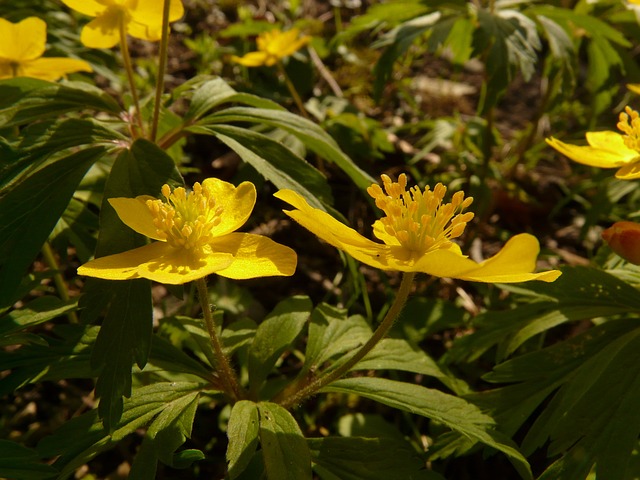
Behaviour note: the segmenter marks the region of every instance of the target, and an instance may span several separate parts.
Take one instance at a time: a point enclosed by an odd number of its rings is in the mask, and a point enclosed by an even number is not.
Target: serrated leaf
[[[305,296],[297,296],[281,301],[258,327],[254,338],[249,348],[249,358],[248,362],[251,391],[258,392],[280,356],[293,342],[301,332],[311,312],[312,304],[309,298]]]
[[[260,422],[257,405],[251,401],[241,400],[234,405],[231,411],[227,429],[227,435],[229,441],[226,454],[226,459],[228,463],[228,475],[230,479],[234,479],[247,468],[257,448],[260,426]]]
[[[52,457],[59,456],[53,464],[61,472],[59,478],[65,478],[70,475],[78,468],[100,453],[116,446],[122,439],[148,424],[155,417],[162,412],[168,403],[178,401],[182,398],[191,397],[198,392],[204,386],[198,383],[184,382],[162,382],[135,389],[130,399],[125,400],[123,413],[119,423],[110,435],[103,427],[96,409],[70,420],[61,427],[52,435],[44,438],[38,445],[37,450],[42,457]]]
[[[0,350],[0,363],[3,369],[10,370],[9,374],[0,379],[0,395],[9,394],[27,384],[39,381],[57,381],[62,379],[79,378],[92,378],[93,374],[89,365],[89,358],[97,333],[97,327],[64,324],[54,327],[53,336],[39,335],[40,341],[25,345],[19,349],[11,351]]]
[[[312,476],[311,465],[311,456],[305,439],[296,421],[287,410],[276,404],[268,402],[258,403],[258,408],[260,424],[260,442],[268,480],[311,480]]]
[[[636,312],[640,312],[640,299],[635,288],[611,275],[596,268],[582,267],[562,267],[563,274],[554,284],[536,285],[522,285],[507,288],[513,291],[552,301],[540,301],[502,312],[488,312],[476,318],[478,330],[472,335],[466,336],[458,340],[448,354],[453,359],[467,358],[468,362],[478,358],[491,347],[498,345],[497,359],[502,359],[516,351],[525,341],[553,327],[571,321]],[[531,282],[541,284],[544,282]]]
[[[9,190],[0,199],[0,307],[9,305],[15,301],[14,294],[24,273],[36,256],[67,205],[80,181],[91,165],[105,152],[104,148],[93,147],[63,157],[34,173]]]
[[[640,329],[635,329],[613,340],[576,369],[570,380],[559,390],[525,437],[523,448],[530,451],[547,440],[551,440],[549,456],[568,455],[563,461],[565,468],[571,467],[565,474],[577,479],[584,478],[594,464],[597,477],[615,480],[625,478],[626,467],[640,432],[640,410],[636,407],[640,401],[640,373],[637,368],[637,352],[640,347]],[[575,456],[579,455],[579,462]]]
[[[193,422],[197,407],[199,392],[193,392],[167,403],[165,408],[161,411],[149,426],[137,455],[134,461],[128,478],[135,480],[154,480],[156,476],[157,464],[158,460],[175,468],[174,461],[175,450],[190,437]]]
[[[332,198],[331,191],[326,179],[323,175],[303,158],[297,155],[287,147],[263,134],[242,128],[224,125],[195,128],[196,133],[207,132],[214,135],[240,156],[246,162],[253,166],[266,179],[270,181],[279,189],[291,189],[303,195],[314,207],[324,209],[322,203],[331,204]]]
[[[202,118],[196,125],[226,124],[232,122],[245,122],[279,128],[292,134],[305,144],[305,146],[323,158],[335,164],[347,174],[358,187],[364,190],[376,181],[361,169],[343,152],[332,138],[318,125],[304,118],[286,111],[259,108],[243,107],[232,107]]]
[[[526,460],[517,449],[512,441],[495,430],[495,424],[492,418],[481,412],[479,408],[463,399],[442,392],[417,385],[380,378],[370,377],[359,377],[339,380],[323,388],[323,392],[337,392],[360,395],[391,407],[426,417],[443,424],[473,440],[494,448],[506,454],[522,478],[532,478],[530,468]]]
[[[311,314],[309,326],[309,336],[305,356],[304,371],[314,371],[320,368],[324,363],[337,356],[353,350],[367,341],[371,335],[371,329],[362,316],[355,316],[347,317],[346,311],[324,303],[317,306]]]
[[[16,91],[15,84],[25,79],[15,79],[12,84],[8,82],[0,86],[0,91],[9,83],[9,88],[13,88],[10,94],[13,99],[12,107],[0,109],[0,122],[5,126],[21,125],[49,117],[58,117],[63,113],[74,111],[81,111],[89,109],[106,112],[116,115],[122,110],[117,101],[110,95],[103,90],[86,82],[69,82],[53,83],[49,82],[37,85],[31,81],[26,88]]]
[[[71,301],[65,302],[54,296],[42,296],[32,300],[22,307],[14,310],[0,318],[0,335],[5,335],[12,334],[39,324],[46,322],[55,318],[66,314],[76,308],[75,301]]]
[[[9,479],[32,480],[50,478],[56,475],[57,470],[42,461],[36,451],[19,444],[12,441],[0,439],[0,477]]]
[[[415,480],[445,480],[442,476],[437,473],[426,469],[426,461],[422,459],[408,443],[389,438],[335,437],[311,438],[307,439],[315,469],[319,473],[327,471],[334,475],[341,480],[387,480],[392,479]]]
[[[86,145],[94,148],[100,146],[106,151],[111,151],[116,147],[115,142],[124,139],[121,134],[105,127],[93,119],[60,119],[39,122],[21,130],[20,143],[16,150],[17,156],[13,161],[3,164],[0,173],[0,188],[9,188],[16,182],[33,173],[44,165],[69,154],[76,152],[80,146]]]

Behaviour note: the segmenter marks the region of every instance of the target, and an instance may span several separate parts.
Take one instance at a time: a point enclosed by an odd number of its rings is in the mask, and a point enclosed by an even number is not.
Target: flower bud
[[[602,232],[602,237],[608,244],[613,251],[629,262],[640,266],[640,224],[628,221],[620,221],[615,223],[609,228]]]

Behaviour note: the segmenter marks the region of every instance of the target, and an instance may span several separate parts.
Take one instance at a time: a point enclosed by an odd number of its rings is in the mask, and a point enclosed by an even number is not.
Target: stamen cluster
[[[194,183],[193,191],[188,193],[184,188],[179,187],[171,191],[170,185],[164,185],[161,191],[166,200],[147,200],[146,204],[154,217],[154,224],[157,229],[158,237],[167,241],[172,247],[196,251],[200,250],[215,238],[214,228],[221,223],[222,206],[216,206],[216,201],[207,190],[202,188],[201,183]]]
[[[427,186],[423,192],[417,185],[407,190],[407,178],[405,174],[401,174],[396,182],[392,182],[389,176],[382,175],[384,191],[379,185],[373,185],[366,190],[375,200],[376,206],[385,212],[386,216],[380,220],[384,227],[387,234],[396,238],[402,246],[411,251],[422,254],[435,249],[448,248],[452,245],[451,239],[459,237],[463,232],[467,224],[474,216],[473,212],[462,213],[473,202],[473,197],[464,198],[464,193],[460,191],[453,195],[451,203],[442,203],[447,190],[445,186],[439,183],[432,190]]]
[[[624,133],[624,144],[629,148],[640,152],[640,114],[626,105],[625,110],[626,111],[619,114],[619,121],[617,124],[617,128]]]

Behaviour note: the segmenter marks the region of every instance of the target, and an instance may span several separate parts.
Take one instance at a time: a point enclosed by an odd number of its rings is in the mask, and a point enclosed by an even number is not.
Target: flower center
[[[626,111],[619,114],[619,121],[617,124],[617,128],[624,133],[623,138],[624,144],[629,148],[640,152],[640,114],[626,105],[625,110]]]
[[[146,204],[154,217],[154,224],[157,229],[158,237],[167,241],[171,246],[196,252],[200,251],[215,238],[214,228],[221,223],[222,206],[217,206],[215,200],[207,189],[203,189],[200,183],[195,182],[192,192],[187,192],[182,186],[171,191],[170,185],[164,185],[161,191],[166,200],[147,200]]]
[[[386,233],[396,238],[403,247],[413,252],[422,254],[435,249],[447,248],[451,246],[451,239],[459,237],[463,232],[467,224],[474,216],[473,212],[462,213],[473,201],[472,197],[464,198],[464,193],[460,191],[453,195],[451,203],[442,203],[447,188],[439,182],[432,191],[428,186],[422,191],[416,185],[407,191],[407,178],[405,174],[401,174],[395,183],[386,175],[382,175],[384,190],[378,185],[374,184],[366,190],[375,200],[376,206],[385,212],[386,216],[380,220],[385,228]]]

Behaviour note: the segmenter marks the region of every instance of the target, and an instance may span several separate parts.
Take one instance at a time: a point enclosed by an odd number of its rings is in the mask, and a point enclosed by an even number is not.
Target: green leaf
[[[100,146],[106,151],[113,151],[116,146],[115,142],[123,140],[122,135],[108,128],[93,120],[83,119],[57,120],[43,121],[24,128],[21,132],[21,140],[18,151],[19,155],[14,161],[3,164],[0,173],[0,188],[6,188],[23,179],[25,175],[32,174],[43,165],[67,155],[77,152],[78,147],[85,145],[94,148]]]
[[[272,370],[281,354],[288,349],[301,332],[311,312],[312,304],[309,298],[305,296],[295,296],[280,302],[263,322],[259,325],[252,343],[249,348],[249,359],[248,363],[250,384],[252,392],[258,392],[268,375]]]
[[[323,478],[322,472],[329,472],[340,480],[387,480],[392,479],[415,480],[445,480],[442,476],[437,473],[426,469],[426,461],[422,459],[408,443],[391,438],[333,437],[307,439],[316,472]]]
[[[80,181],[89,168],[105,151],[103,147],[93,147],[68,155],[42,168],[20,182],[0,197],[0,307],[9,305],[15,301],[14,294],[25,271],[35,258],[69,202]]]
[[[150,364],[159,367],[163,370],[169,372],[175,372],[194,375],[203,379],[208,382],[211,377],[211,371],[191,356],[175,346],[163,337],[154,335],[151,345],[151,349],[148,360]]]
[[[260,427],[260,443],[268,480],[311,480],[312,476],[311,465],[311,456],[305,439],[296,421],[287,410],[276,404],[268,402],[263,402],[258,404]]]
[[[203,79],[192,79],[196,85],[189,108],[184,117],[185,122],[188,124],[200,118],[208,112],[225,103],[241,103],[261,108],[284,110],[280,105],[270,100],[246,93],[239,93],[231,87],[221,77],[216,77],[203,81]],[[185,88],[183,86],[180,91]]]
[[[584,479],[594,464],[597,478],[623,479],[632,451],[636,448],[638,435],[640,431],[640,410],[636,407],[640,401],[640,375],[637,368],[637,353],[640,346],[640,329],[636,328],[612,341],[577,368],[570,381],[559,390],[529,431],[523,443],[523,448],[530,451],[550,439],[549,456],[566,455],[561,461],[563,468],[571,478]]]
[[[193,422],[198,404],[199,392],[195,391],[167,403],[164,409],[160,412],[147,429],[143,442],[130,471],[129,478],[133,480],[140,480],[145,479],[152,480],[156,478],[157,460],[161,461],[167,465],[175,467],[174,462],[175,450],[190,437]]]
[[[371,335],[371,329],[364,318],[358,315],[347,317],[346,310],[337,308],[327,304],[322,303],[315,308],[311,315],[309,326],[309,333],[305,355],[304,371],[316,371],[326,362],[338,356],[353,350],[367,341]]]
[[[426,31],[433,27],[442,18],[442,12],[436,11],[415,18],[408,21],[386,34],[380,42],[374,44],[374,48],[384,45],[389,45],[382,54],[373,69],[374,77],[374,98],[378,100],[382,93],[384,87],[391,77],[394,63],[401,56],[406,52],[414,41]]]
[[[120,113],[122,109],[116,100],[102,89],[84,82],[38,83],[32,81],[26,82],[21,78],[0,83],[0,98],[9,97],[11,103],[4,101],[0,102],[0,125],[7,126],[20,125],[51,117],[58,117],[62,114],[73,111],[83,111],[88,109],[107,112],[116,115]]]
[[[332,198],[331,191],[326,179],[323,175],[303,158],[297,155],[287,147],[263,134],[242,128],[224,125],[219,126],[197,127],[189,130],[199,133],[213,134],[235,152],[246,162],[253,166],[264,178],[270,181],[279,189],[291,189],[303,195],[313,207],[325,209],[321,203],[332,204]]]
[[[53,328],[52,336],[42,334],[37,336],[38,340],[14,350],[0,350],[0,364],[4,370],[11,372],[0,380],[0,395],[10,394],[24,385],[38,381],[58,381],[63,379],[80,378],[93,378],[93,373],[89,365],[90,354],[94,344],[98,328],[78,325],[63,324]]]
[[[101,372],[96,385],[96,394],[101,398],[99,410],[108,430],[116,424],[122,412],[122,395],[128,397],[131,392],[131,367],[134,361],[142,368],[147,361],[152,331],[152,310],[150,282],[144,279],[124,281],[112,281],[92,279],[87,284],[81,304],[89,307],[83,313],[85,319],[97,316],[102,308],[108,307],[92,357],[92,365]],[[106,184],[100,218],[101,227],[96,250],[96,257],[117,253],[138,247],[146,243],[144,238],[122,223],[106,199],[116,197],[135,197],[139,195],[159,196],[162,185],[166,183],[181,184],[182,180],[172,159],[157,146],[145,140],[137,140],[130,149],[125,151],[116,159]]]
[[[12,311],[0,319],[0,336],[9,335],[48,321],[60,316],[64,315],[76,308],[75,301],[65,302],[54,296],[42,296],[34,299],[21,308]]]
[[[448,354],[453,359],[465,359],[472,361],[478,358],[491,347],[499,345],[497,355],[499,359],[509,356],[530,338],[558,325],[571,321],[636,312],[640,312],[640,299],[635,288],[611,275],[596,268],[580,267],[562,267],[563,274],[556,282],[542,285],[542,282],[505,287],[512,291],[534,296],[547,301],[540,301],[501,312],[488,312],[477,317],[475,322],[478,329],[474,334],[458,339]]]
[[[140,428],[145,427],[170,404],[182,404],[191,405],[188,401],[183,403],[181,399],[185,398],[192,399],[203,387],[201,383],[181,382],[162,382],[135,389],[130,399],[125,400],[123,413],[120,421],[111,434],[103,428],[96,409],[90,411],[67,422],[52,435],[44,438],[38,445],[37,450],[42,457],[58,457],[53,465],[61,471],[59,478],[65,478],[70,475],[78,468],[102,452],[115,447],[125,437],[136,432]]]
[[[473,440],[494,448],[506,454],[522,478],[532,478],[530,468],[526,460],[518,450],[510,439],[495,430],[495,424],[492,418],[486,415],[476,406],[461,398],[449,395],[434,389],[430,389],[417,385],[380,378],[359,377],[339,380],[323,388],[323,392],[337,392],[360,395],[391,407],[426,417],[443,424]]]
[[[227,434],[229,442],[226,454],[226,458],[228,463],[228,476],[233,480],[247,468],[257,449],[260,424],[257,404],[249,401],[241,400],[234,405],[231,412],[227,428]]]
[[[41,461],[39,456],[35,450],[26,447],[12,441],[0,439],[0,476],[3,478],[11,478],[23,480],[39,479],[50,478],[56,475],[57,470]]]
[[[222,124],[233,122],[246,122],[278,128],[290,133],[304,143],[306,147],[325,159],[334,163],[347,174],[358,187],[365,191],[375,181],[355,164],[339,147],[333,139],[319,126],[309,120],[286,111],[246,107],[231,107],[203,118],[197,124],[203,126],[207,125]]]

